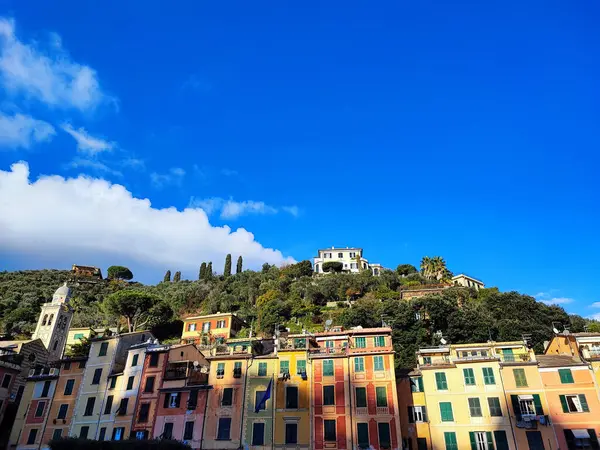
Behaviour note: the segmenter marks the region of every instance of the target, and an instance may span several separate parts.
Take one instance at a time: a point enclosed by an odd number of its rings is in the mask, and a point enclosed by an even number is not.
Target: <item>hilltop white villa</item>
[[[457,286],[469,287],[473,287],[478,290],[484,288],[485,286],[483,282],[479,280],[464,274],[460,274],[452,277],[452,283]]]
[[[358,273],[363,270],[370,270],[374,276],[379,276],[383,268],[380,264],[372,263],[370,264],[363,256],[363,248],[349,248],[351,247],[342,248],[330,247],[332,248],[318,250],[318,256],[314,258],[313,265],[315,273],[324,273],[322,267],[324,263],[331,262],[339,262],[343,264],[342,272],[349,273]]]

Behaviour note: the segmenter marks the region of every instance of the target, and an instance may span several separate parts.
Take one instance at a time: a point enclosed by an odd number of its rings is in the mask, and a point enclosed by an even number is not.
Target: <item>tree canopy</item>
[[[133,274],[129,268],[122,266],[110,266],[107,270],[107,276],[112,279],[123,280],[130,280],[133,278]]]
[[[144,291],[132,290],[121,290],[107,296],[102,303],[102,307],[106,313],[123,317],[127,324],[128,332],[136,331],[163,320],[169,320],[172,315],[172,309],[157,296]]]

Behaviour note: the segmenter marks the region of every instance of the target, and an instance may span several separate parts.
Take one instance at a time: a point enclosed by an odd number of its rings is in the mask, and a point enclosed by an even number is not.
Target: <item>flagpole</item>
[[[276,396],[276,389],[275,389],[273,397],[272,408],[272,449],[275,449],[274,439],[275,419]],[[274,379],[274,373],[272,376],[272,383],[273,383],[271,388],[273,389]]]

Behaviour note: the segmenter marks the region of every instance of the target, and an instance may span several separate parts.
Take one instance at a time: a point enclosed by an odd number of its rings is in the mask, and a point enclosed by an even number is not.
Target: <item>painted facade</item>
[[[244,321],[239,318],[233,313],[217,313],[217,314],[198,316],[191,316],[184,318],[184,326],[181,341],[183,343],[193,343],[207,349],[214,345],[224,343],[225,340],[236,337],[237,333],[246,325]]]
[[[10,351],[6,351],[2,354],[0,354],[0,424],[2,424],[5,412],[11,399],[10,397],[17,378],[21,371],[21,362],[22,358],[15,352]]]

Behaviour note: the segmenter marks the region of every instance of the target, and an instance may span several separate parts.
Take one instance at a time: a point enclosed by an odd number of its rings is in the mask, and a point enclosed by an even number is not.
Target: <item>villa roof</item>
[[[540,368],[553,367],[579,366],[586,365],[581,359],[576,356],[564,355],[539,355],[536,357]]]
[[[471,276],[462,273],[459,274],[452,277],[452,280],[462,277],[470,279],[479,283],[484,284],[482,281]]]

